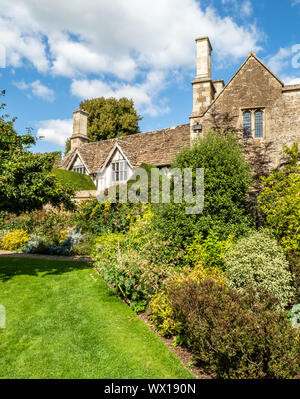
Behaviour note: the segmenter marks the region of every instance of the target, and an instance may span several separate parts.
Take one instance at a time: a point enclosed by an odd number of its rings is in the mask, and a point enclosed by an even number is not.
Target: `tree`
[[[204,240],[213,230],[220,238],[225,239],[231,234],[238,236],[245,233],[249,228],[250,218],[246,210],[246,195],[251,183],[250,165],[245,161],[241,147],[235,134],[220,135],[214,131],[194,144],[192,148],[186,148],[178,154],[172,167],[178,168],[182,171],[186,168],[204,168],[204,211],[199,214],[186,214],[187,203],[178,204],[174,203],[159,205],[154,217],[154,228],[160,232],[164,237],[172,240],[177,246],[184,247],[190,245],[195,234],[202,234]],[[193,192],[195,192],[194,181],[193,183]]]
[[[55,154],[34,154],[28,149],[36,143],[36,139],[32,136],[30,129],[23,135],[18,135],[13,126],[16,118],[9,120],[9,115],[4,115],[0,117],[0,211],[5,211],[18,214],[23,212],[42,209],[44,205],[49,204],[55,207],[58,207],[63,204],[67,209],[73,209],[74,206],[71,197],[74,193],[70,187],[63,186],[60,182],[51,172],[53,164],[55,160]],[[6,104],[1,104],[0,109],[4,109]],[[1,95],[6,93],[2,90]]]
[[[300,186],[300,163],[299,165],[300,154],[297,142],[290,148],[284,146],[284,150],[286,157],[286,161],[281,168],[273,170],[269,176],[262,179],[263,185],[262,190],[258,198],[259,209],[262,211],[266,218],[265,223],[273,232],[275,236],[279,241],[287,253],[293,252],[298,254],[300,251]]]
[[[86,100],[80,103],[80,108],[88,112],[89,113],[88,122],[88,136],[93,141],[97,141],[134,134],[139,132],[138,122],[142,119],[135,110],[133,101],[126,98],[122,98],[118,100],[114,98],[105,99],[104,97],[96,98],[97,99]]]
[[[71,140],[69,137],[67,140],[66,138],[65,144],[65,148],[64,155],[66,155],[71,149]]]

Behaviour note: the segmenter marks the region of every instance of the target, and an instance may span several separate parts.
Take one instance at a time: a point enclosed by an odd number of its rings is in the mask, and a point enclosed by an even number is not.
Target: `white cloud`
[[[241,11],[243,15],[248,17],[252,15],[253,11],[251,2],[248,0],[247,0],[243,2],[241,6]]]
[[[275,73],[279,73],[290,64],[291,60],[292,53],[292,49],[293,48],[290,47],[286,48],[280,48],[278,52],[274,55],[268,58],[268,65],[273,72]]]
[[[266,62],[272,71],[277,74],[283,82],[287,85],[300,84],[300,44],[296,44],[289,47],[284,48],[280,48],[276,54],[268,58]],[[287,72],[290,71],[290,74]]]
[[[170,111],[168,107],[165,103],[165,99],[160,100],[158,104],[154,104],[153,101],[160,90],[164,87],[166,79],[165,74],[161,72],[154,72],[149,73],[145,82],[140,84],[131,85],[127,83],[115,83],[109,84],[99,79],[89,80],[85,79],[81,80],[73,80],[71,87],[71,91],[73,95],[81,99],[84,98],[91,98],[103,96],[107,98],[112,97],[119,98],[124,97],[133,98],[135,105],[140,112],[151,116],[155,116],[167,113]]]
[[[252,4],[250,0],[245,0],[241,2],[240,0],[222,0],[222,4],[225,5],[232,5],[236,13],[240,14],[240,16],[245,17],[249,17],[252,15],[253,11]]]
[[[294,6],[300,4],[300,0],[295,0],[292,2],[292,6]]]
[[[118,86],[109,85],[109,92],[118,95],[127,91],[134,94],[136,101],[142,104],[142,109],[149,113],[153,113],[153,99],[162,86],[157,86],[154,94],[154,81],[149,85],[152,74],[157,75],[164,74],[164,78],[169,82],[176,73],[189,74],[195,69],[195,38],[201,36],[209,36],[214,47],[215,61],[218,65],[230,64],[247,55],[251,50],[258,51],[261,35],[253,24],[249,23],[242,25],[237,24],[232,16],[222,17],[211,7],[203,8],[198,0],[163,0],[159,1],[145,0],[103,0],[99,1],[89,0],[53,0],[47,3],[34,0],[0,0],[0,43],[6,47],[7,55],[7,65],[17,68],[29,62],[40,72],[73,78],[72,93],[76,82],[96,82],[118,81]],[[250,0],[244,0],[241,9],[243,14],[250,14],[251,6]],[[161,80],[156,84],[161,85]]]
[[[37,137],[42,138],[44,141],[59,145],[64,146],[67,139],[71,136],[72,132],[73,120],[71,119],[66,119],[62,120],[58,119],[56,120],[48,120],[37,122]]]
[[[274,55],[268,58],[267,63],[272,71],[280,76],[284,83],[289,84],[296,84],[300,78],[300,44],[296,44],[289,47],[284,48],[280,48],[278,52]],[[288,70],[294,70],[290,76],[287,73]],[[298,71],[299,77],[296,76]]]
[[[44,85],[38,80],[35,81],[31,83],[26,83],[23,81],[17,82],[13,82],[14,85],[19,89],[25,91],[30,91],[32,95],[41,98],[46,101],[53,102],[55,98],[55,94],[53,90],[49,89],[48,87]]]

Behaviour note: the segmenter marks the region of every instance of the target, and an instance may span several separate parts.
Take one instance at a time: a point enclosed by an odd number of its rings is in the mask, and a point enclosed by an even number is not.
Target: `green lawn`
[[[6,307],[6,329],[0,329],[0,378],[123,378],[192,378],[191,374],[156,336],[140,320],[122,301],[115,297],[102,280],[95,282],[90,276],[91,270],[85,263],[77,262],[50,261],[0,257],[0,303]]]
[[[54,175],[64,183],[67,183],[71,185],[76,191],[89,190],[96,190],[96,187],[92,180],[90,176],[86,175],[85,175],[71,171],[59,169],[57,168],[53,168],[52,171]]]

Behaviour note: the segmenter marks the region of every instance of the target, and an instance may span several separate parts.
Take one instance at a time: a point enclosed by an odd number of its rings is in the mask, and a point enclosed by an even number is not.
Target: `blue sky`
[[[25,127],[33,127],[35,135],[43,135],[45,139],[39,140],[33,151],[46,151],[63,150],[65,140],[72,132],[72,111],[77,109],[81,99],[96,97],[119,97],[126,96],[134,99],[136,108],[143,118],[139,125],[142,131],[154,130],[188,122],[192,107],[192,88],[190,83],[195,76],[195,37],[209,36],[214,50],[212,59],[213,79],[224,79],[226,83],[252,50],[287,84],[300,83],[300,0],[200,0],[63,0],[0,0],[0,89],[6,89],[5,101],[9,115],[18,117],[16,127],[19,133],[25,132]]]

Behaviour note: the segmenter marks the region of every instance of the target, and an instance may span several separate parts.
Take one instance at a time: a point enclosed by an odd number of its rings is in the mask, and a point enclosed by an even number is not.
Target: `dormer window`
[[[84,166],[79,166],[81,167],[73,167],[73,168],[72,170],[77,173],[84,174],[86,174],[86,171]]]
[[[245,139],[252,138],[263,138],[264,136],[264,114],[263,110],[259,109],[251,109],[249,110],[245,110],[243,113],[243,136]]]
[[[78,156],[76,156],[76,158],[71,167],[70,170],[80,174],[87,174],[87,171],[80,157]]]
[[[128,168],[127,161],[125,160],[120,160],[112,162],[112,181],[113,183],[126,182],[128,178]]]

